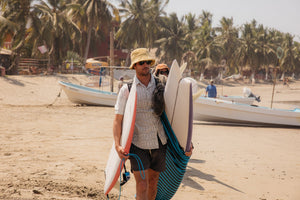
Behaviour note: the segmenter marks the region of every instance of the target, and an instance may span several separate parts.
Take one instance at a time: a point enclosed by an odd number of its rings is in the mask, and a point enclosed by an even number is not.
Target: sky
[[[222,17],[230,18],[232,17],[235,26],[240,26],[243,24],[250,22],[254,19],[256,20],[258,24],[262,24],[266,27],[270,28],[274,28],[285,33],[289,33],[295,36],[294,40],[300,41],[300,0],[170,0],[165,10],[169,14],[173,12],[177,13],[177,16],[180,17],[186,14],[191,13],[198,15],[202,13],[203,10],[210,12],[213,16],[213,27],[220,25],[219,21],[220,21]]]

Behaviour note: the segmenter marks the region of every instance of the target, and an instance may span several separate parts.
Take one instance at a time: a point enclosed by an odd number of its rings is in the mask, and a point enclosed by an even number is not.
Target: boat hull
[[[59,83],[61,87],[66,94],[69,100],[74,103],[79,104],[91,105],[102,106],[114,106],[117,98],[117,93],[109,92],[95,89],[83,86],[65,82],[61,81],[59,81]]]
[[[281,125],[296,126],[300,126],[300,109],[291,110],[277,109],[273,109],[265,107],[260,107],[243,104],[227,101],[209,98],[205,98],[199,97],[194,103],[194,120],[208,121],[217,122],[242,123],[251,124],[258,124]]]
[[[222,100],[234,102],[244,104],[252,105],[255,100],[255,98],[253,97],[249,97],[233,96],[220,96],[217,98]]]

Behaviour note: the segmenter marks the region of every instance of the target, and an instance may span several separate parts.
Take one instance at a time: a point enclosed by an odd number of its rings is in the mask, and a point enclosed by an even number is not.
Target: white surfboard
[[[189,151],[190,141],[188,141],[190,132],[189,127],[192,122],[193,115],[190,116],[191,112],[192,112],[192,108],[190,108],[193,104],[192,95],[192,91],[191,82],[187,79],[181,79],[181,80],[178,87],[178,94],[175,109],[174,107],[173,122],[171,125],[178,140],[180,145],[184,148],[185,151]]]
[[[178,89],[179,82],[181,79],[182,75],[178,64],[176,60],[174,60],[171,66],[167,81],[166,83],[164,95],[165,105],[165,111],[169,121],[171,125],[172,125],[174,110]]]
[[[165,100],[165,108],[166,114],[170,123],[179,143],[184,150],[185,151],[190,151],[192,135],[193,106],[192,89],[192,84],[190,80],[186,79],[182,79],[182,73],[186,67],[185,63],[180,69],[176,60],[174,60],[172,64],[165,88],[164,98]]]
[[[136,88],[135,84],[132,84],[132,85],[126,105],[125,111],[123,119],[122,130],[121,140],[120,142],[122,147],[124,148],[126,153],[129,153],[130,148],[132,140],[134,130],[136,114],[136,105],[137,99]],[[113,143],[109,156],[106,167],[105,172],[105,181],[104,192],[106,196],[109,193],[116,183],[117,182],[120,175],[120,172],[123,168],[123,164],[121,165],[122,160],[120,158],[117,153],[115,149],[115,144]]]

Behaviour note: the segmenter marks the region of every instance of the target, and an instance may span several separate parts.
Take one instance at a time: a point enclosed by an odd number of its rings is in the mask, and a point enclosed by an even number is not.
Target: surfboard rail
[[[124,149],[126,153],[129,153],[130,148],[132,140],[134,130],[136,115],[137,96],[136,89],[135,85],[133,84],[126,104],[124,116],[123,118],[122,133],[120,141],[121,145]],[[115,149],[115,146],[114,141],[110,152],[105,171],[105,180],[104,191],[105,195],[107,195],[115,185],[117,182],[120,175],[120,173],[123,168],[122,161],[120,157],[118,155]]]

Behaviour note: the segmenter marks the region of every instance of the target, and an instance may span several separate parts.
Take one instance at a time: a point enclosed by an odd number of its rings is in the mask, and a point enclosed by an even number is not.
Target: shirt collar
[[[133,81],[134,84],[139,85],[143,85],[137,77],[135,74]],[[154,76],[150,73],[151,77],[150,82],[148,85],[148,87],[153,86],[151,85],[155,85],[155,83]]]

